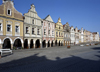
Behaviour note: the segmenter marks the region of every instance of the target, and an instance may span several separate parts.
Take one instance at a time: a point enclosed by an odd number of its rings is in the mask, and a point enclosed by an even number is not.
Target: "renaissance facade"
[[[35,9],[35,6],[32,4],[30,9],[27,14],[26,12],[24,15],[25,20],[24,18],[24,48],[38,48],[42,47],[42,20],[38,15]]]
[[[63,25],[61,22],[61,20],[59,17],[57,23],[54,23],[54,22],[50,15],[48,15],[45,19],[41,19],[38,15],[35,9],[35,7],[32,3],[30,10],[29,8],[28,12],[23,15],[15,9],[14,4],[12,0],[2,0],[3,2],[0,6],[0,48],[4,48],[2,49],[8,48],[12,49],[19,48],[26,48],[24,49],[33,48],[44,48],[58,46],[69,45],[73,44],[73,45],[77,44],[84,43],[99,42],[99,32],[91,32],[86,30],[82,28],[78,30],[77,26],[74,30],[74,28],[72,25],[70,28],[68,21],[67,23]]]
[[[1,48],[8,48],[13,49],[13,47],[23,47],[23,42],[24,44],[23,39],[23,18],[22,14],[15,9],[14,4],[11,0],[3,0],[2,6],[1,4],[0,7],[0,42]]]

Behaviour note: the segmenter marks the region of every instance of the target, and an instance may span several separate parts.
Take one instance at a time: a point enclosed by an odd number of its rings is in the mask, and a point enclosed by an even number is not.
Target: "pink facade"
[[[43,21],[43,41],[45,41],[45,43],[46,43],[50,42],[51,43],[49,44],[54,43],[55,39],[55,24],[52,19],[50,15],[48,15]]]

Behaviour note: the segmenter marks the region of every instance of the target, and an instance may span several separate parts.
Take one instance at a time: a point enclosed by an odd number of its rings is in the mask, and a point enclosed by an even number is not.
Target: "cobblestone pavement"
[[[82,46],[84,47],[77,46],[73,46],[69,49],[68,50],[66,46],[57,47],[47,48],[35,49],[19,50],[14,50],[12,55],[5,56],[5,54],[0,60],[0,72],[100,72],[100,45],[95,45],[97,46]]]

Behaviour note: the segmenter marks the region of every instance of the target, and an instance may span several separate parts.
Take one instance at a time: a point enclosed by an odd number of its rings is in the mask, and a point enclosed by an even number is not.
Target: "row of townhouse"
[[[96,32],[92,33],[88,31],[81,29],[80,31],[76,26],[75,30],[73,26],[70,27],[68,21],[67,23],[63,25],[61,22],[61,20],[59,17],[57,23],[54,23],[54,22],[49,14],[46,18],[42,19],[39,17],[35,9],[35,7],[32,3],[31,7],[28,12],[24,14],[24,16],[19,12],[15,9],[13,1],[9,0],[3,0],[2,6],[1,4],[0,7],[0,48],[12,48],[10,49],[17,48],[22,48],[22,47],[27,49],[28,48],[44,48],[56,46],[68,45],[73,44],[77,44],[85,42],[94,41],[99,41],[99,33]]]

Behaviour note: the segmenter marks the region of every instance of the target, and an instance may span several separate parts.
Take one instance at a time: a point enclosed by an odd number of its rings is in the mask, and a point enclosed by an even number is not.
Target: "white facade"
[[[75,42],[75,36],[74,27],[71,27],[70,31],[71,30],[70,32],[71,44],[74,44]]]

